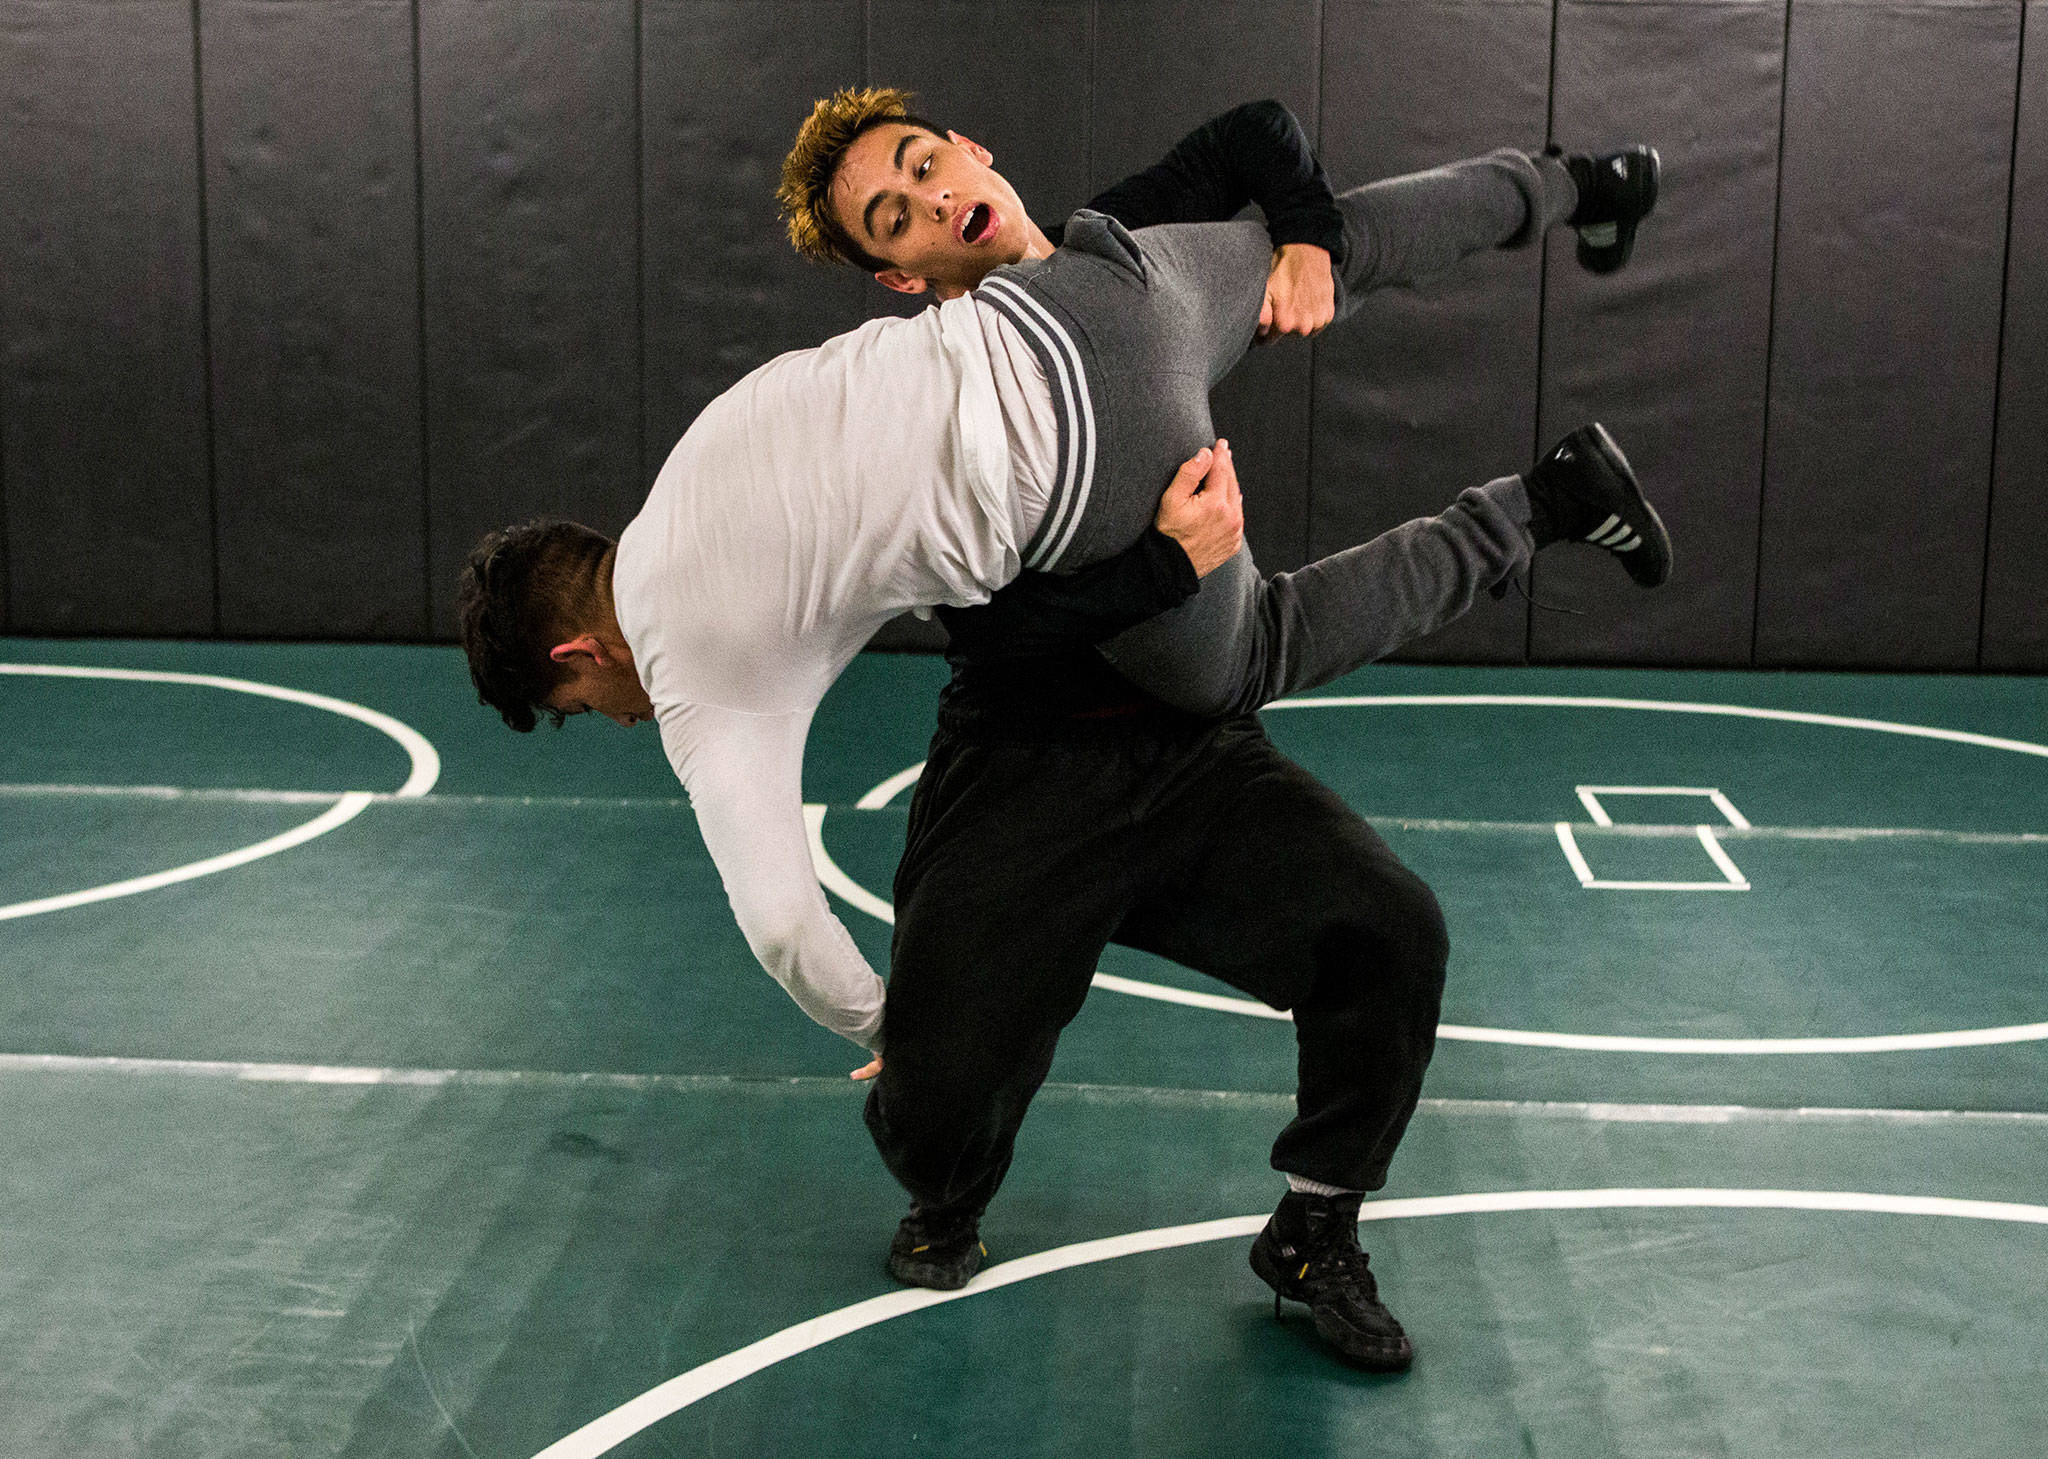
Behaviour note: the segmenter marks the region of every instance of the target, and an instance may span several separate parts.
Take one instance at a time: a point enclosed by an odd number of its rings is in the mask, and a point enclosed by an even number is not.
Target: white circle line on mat
[[[393,794],[404,799],[427,794],[438,780],[442,764],[437,751],[421,733],[396,718],[354,702],[297,689],[234,677],[181,672],[83,666],[0,663],[0,675],[26,676],[177,684],[211,688],[284,701],[315,708],[369,725],[397,742],[409,757],[410,769],[407,778]]]
[[[1131,1255],[1255,1235],[1267,1218],[1258,1214],[1142,1231],[1064,1246],[989,1267],[957,1292],[899,1289],[799,1323],[675,1376],[547,1446],[534,1459],[595,1459],[659,1421],[751,1375],[847,1335],[920,1310],[976,1296],[1043,1275]],[[1497,1191],[1372,1201],[1361,1207],[1361,1223],[1461,1214],[1608,1209],[1681,1209],[1700,1208],[1875,1213],[2048,1225],[2048,1205],[1842,1191],[1696,1188],[1617,1188],[1605,1189]]]
[[[1914,1052],[2048,1040],[2048,1021],[2027,1024],[1889,1035],[1764,1038],[1716,1038],[1607,1035],[1440,1024],[1438,1037],[1451,1040],[1588,1052],[1730,1056]],[[2048,745],[1944,728],[1814,712],[1726,704],[1594,696],[1469,694],[1304,697],[1274,701],[1268,711],[1326,708],[1486,706],[1610,709],[1696,714],[1786,722],[1924,738],[2048,758]],[[1093,985],[1121,994],[1256,1018],[1286,1020],[1286,1014],[1250,999],[1194,992],[1145,981],[1098,973]],[[811,844],[822,884],[862,910],[893,923],[893,912],[876,911],[888,904],[853,881],[826,853],[822,841],[823,808],[815,808]],[[916,781],[922,762],[888,777],[856,801],[857,809],[879,809]]]
[[[211,688],[300,704],[364,723],[397,742],[407,755],[410,769],[394,797],[414,798],[426,795],[437,781],[441,769],[439,753],[420,732],[389,715],[346,700],[257,681],[207,674],[83,666],[0,663],[0,675],[175,684]],[[0,920],[13,920],[129,896],[238,867],[306,843],[354,819],[377,798],[372,792],[348,791],[316,817],[285,832],[238,849],[154,873],[72,892],[0,906]]]

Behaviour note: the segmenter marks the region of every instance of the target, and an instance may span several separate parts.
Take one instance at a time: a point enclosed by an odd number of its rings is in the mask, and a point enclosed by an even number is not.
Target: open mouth
[[[969,209],[961,228],[961,240],[970,245],[979,245],[993,235],[999,223],[994,210],[984,203],[977,203]]]

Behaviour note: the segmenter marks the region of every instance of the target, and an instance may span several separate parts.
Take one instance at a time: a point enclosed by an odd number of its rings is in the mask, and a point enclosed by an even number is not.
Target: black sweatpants
[[[1080,1009],[1104,945],[1113,942],[1153,952],[1215,977],[1293,1016],[1298,1038],[1298,1112],[1273,1145],[1274,1168],[1345,1189],[1379,1189],[1415,1105],[1434,1042],[1449,944],[1436,898],[1356,813],[1269,742],[1254,717],[1215,724],[1104,721],[1011,740],[941,727],[916,790],[894,890],[897,915],[887,1001],[885,1066],[869,1092],[865,1118],[885,1162],[919,1205],[947,1211],[985,1208],[1006,1173],[1017,1129],[1050,1066],[1059,1033]]]

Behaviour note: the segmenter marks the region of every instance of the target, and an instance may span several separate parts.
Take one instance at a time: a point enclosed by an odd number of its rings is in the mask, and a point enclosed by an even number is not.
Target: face
[[[894,266],[880,277],[884,283],[911,293],[929,287],[947,296],[973,288],[994,268],[1024,258],[1031,227],[1015,191],[991,166],[990,152],[955,132],[942,137],[915,127],[886,122],[859,137],[846,153],[828,195],[836,219],[864,249]]]
[[[616,647],[608,648],[595,637],[585,636],[557,646],[550,655],[568,670],[568,677],[548,694],[547,705],[567,716],[588,713],[601,714],[628,728],[653,717],[653,706],[634,669],[629,654]]]

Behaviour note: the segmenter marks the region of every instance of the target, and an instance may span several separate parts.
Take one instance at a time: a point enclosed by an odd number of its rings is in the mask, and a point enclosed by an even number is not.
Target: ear
[[[578,656],[588,657],[601,666],[606,662],[606,655],[602,645],[594,635],[585,634],[556,645],[550,651],[550,659],[557,663],[565,663]]]
[[[913,295],[923,293],[930,287],[928,281],[923,277],[909,275],[898,269],[885,269],[873,275],[880,284],[894,291]]]
[[[952,143],[966,151],[984,166],[992,164],[993,158],[992,153],[980,144],[957,132],[948,130],[947,137]]]

